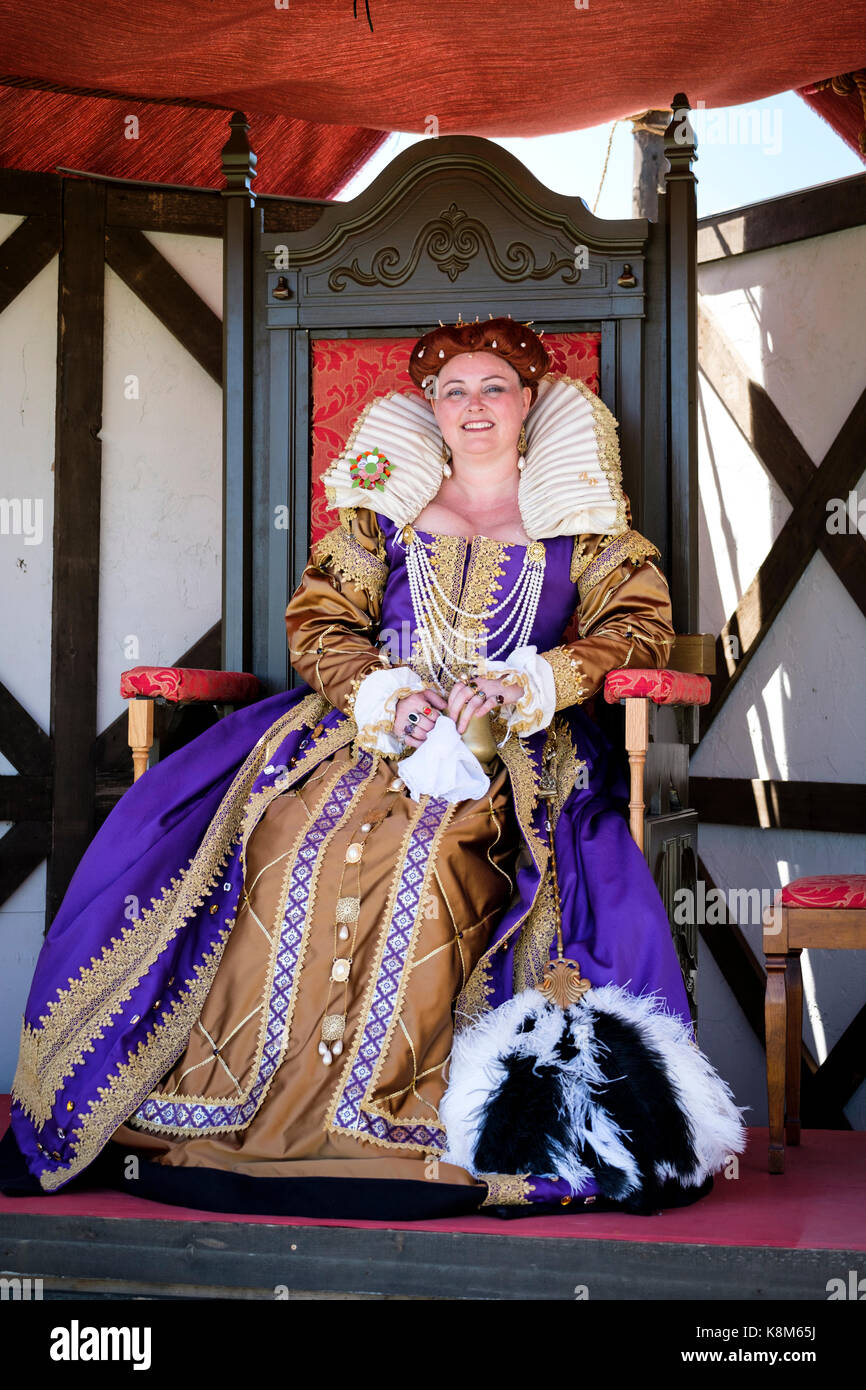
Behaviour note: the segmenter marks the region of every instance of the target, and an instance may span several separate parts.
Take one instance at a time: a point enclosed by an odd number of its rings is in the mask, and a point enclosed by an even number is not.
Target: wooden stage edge
[[[866,1277],[866,1133],[853,1131],[805,1131],[800,1147],[788,1150],[786,1174],[772,1177],[766,1170],[766,1129],[753,1129],[735,1180],[717,1177],[714,1191],[694,1206],[649,1217],[583,1213],[503,1221],[486,1215],[414,1223],[304,1220],[287,1217],[242,1217],[169,1207],[123,1193],[98,1191],[30,1198],[0,1198],[0,1277],[42,1278],[44,1299],[98,1299],[106,1298],[264,1300],[279,1298],[353,1298],[534,1300],[628,1300],[827,1301],[829,1281]]]

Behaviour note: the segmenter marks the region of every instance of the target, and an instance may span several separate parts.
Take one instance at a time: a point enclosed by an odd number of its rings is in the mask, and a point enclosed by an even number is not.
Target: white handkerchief
[[[449,716],[441,713],[419,749],[398,763],[399,774],[409,789],[413,799],[418,801],[424,793],[453,802],[469,799],[478,799],[489,790],[490,782],[479,761],[458,732],[456,722]]]

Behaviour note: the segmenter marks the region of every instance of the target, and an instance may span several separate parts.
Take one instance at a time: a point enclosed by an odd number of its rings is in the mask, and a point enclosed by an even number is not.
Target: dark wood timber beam
[[[866,1077],[866,1004],[864,1004],[833,1047],[827,1058],[819,1067],[814,1077],[819,1089],[819,1100],[826,1104],[830,1113],[846,1106]],[[816,1127],[822,1127],[820,1116],[812,1121]]]
[[[689,797],[702,822],[750,827],[807,830],[831,833],[866,834],[866,786],[856,783],[831,783],[689,776]]]
[[[144,187],[139,184],[116,182],[107,185],[106,221],[109,228],[169,232],[189,235],[221,237],[223,228],[222,204],[218,190]]]
[[[135,229],[114,227],[106,230],[106,262],[217,383],[222,383],[222,324],[220,319],[142,233]]]
[[[0,168],[0,212],[15,215],[53,217],[59,221],[63,180],[56,174],[4,168]]]
[[[51,803],[52,781],[48,776],[14,775],[0,775],[0,821],[39,821],[51,822]]]
[[[671,534],[670,579],[674,626],[679,633],[698,632],[698,449],[697,426],[697,257],[696,178],[693,166],[696,155],[694,133],[688,118],[690,106],[684,93],[674,96],[671,122],[665,133],[664,153],[670,167],[665,175],[667,259],[667,358],[669,417],[668,439],[669,443],[670,511],[676,522]]]
[[[0,904],[4,904],[45,858],[51,847],[51,824],[47,821],[21,821],[10,828],[0,839]]]
[[[0,314],[52,259],[59,249],[60,237],[58,222],[53,218],[31,215],[0,244]]]
[[[105,186],[88,180],[65,180],[63,242],[60,253],[56,406],[52,621],[51,728],[55,746],[55,793],[52,843],[47,882],[46,919],[51,922],[75,868],[91,838],[94,824],[94,780],[91,751],[96,731],[100,525],[104,296]]]
[[[710,704],[701,710],[701,735],[702,739],[746,669],[764,637],[806,568],[826,531],[828,498],[846,498],[862,474],[866,449],[866,393],[864,389],[843,425],[819,468],[815,469],[791,514],[717,640],[717,674],[712,679],[713,691]],[[728,654],[732,649],[738,652],[736,659]]]
[[[53,742],[37,722],[0,681],[0,751],[20,773],[42,777],[51,773],[53,762]]]
[[[822,236],[864,224],[866,220],[866,172],[731,210],[698,220],[698,259],[701,264],[732,256],[789,244],[806,238]]]
[[[754,1034],[763,1046],[764,1038],[764,1006],[765,974],[760,962],[753,952],[745,935],[737,923],[728,919],[727,908],[722,906],[721,913],[724,920],[719,924],[700,923],[700,932],[729,987],[741,1008]],[[719,891],[704,862],[698,857],[698,876],[705,881],[707,892]]]
[[[52,792],[54,783],[50,773],[53,755],[53,743],[0,683],[0,724],[9,745],[0,750],[21,769],[21,775],[0,775],[0,820],[17,821],[0,839],[0,907],[51,851]],[[95,798],[96,809],[104,815],[110,807],[100,804],[108,799],[112,807],[132,780],[129,748],[127,738],[127,716],[124,712],[103,731],[94,743],[94,761],[98,782]],[[220,626],[218,622],[177,660],[173,665],[219,670],[220,644]],[[128,778],[117,773],[130,763]]]
[[[249,125],[243,112],[236,111],[229,122],[230,135],[221,152],[221,169],[227,186],[221,191],[225,219],[223,246],[223,494],[222,575],[222,669],[242,671],[250,670],[252,651],[252,546],[252,504],[253,276],[254,254],[253,217],[256,202],[251,183],[256,175],[257,158],[249,143]]]
[[[699,309],[699,350],[701,371],[723,402],[727,411],[759,459],[768,470],[792,506],[796,506],[816,471],[811,459],[764,388],[749,378],[745,365],[705,312]],[[818,547],[866,618],[866,539],[858,533],[830,534],[825,529],[819,533]]]

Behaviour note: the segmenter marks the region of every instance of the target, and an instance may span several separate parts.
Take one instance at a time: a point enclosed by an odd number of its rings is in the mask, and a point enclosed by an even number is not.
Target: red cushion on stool
[[[256,699],[260,693],[260,682],[253,674],[189,668],[169,668],[138,666],[122,673],[120,691],[122,698],[139,696],[162,697],[173,703],[208,702],[232,704],[246,703]]]
[[[833,874],[802,877],[783,887],[781,898],[783,905],[795,907],[854,909],[866,908],[866,874]]]
[[[608,672],[605,682],[604,693],[606,702],[613,703],[623,698],[651,698],[655,704],[703,706],[709,703],[711,688],[707,676],[665,669],[622,668]]]

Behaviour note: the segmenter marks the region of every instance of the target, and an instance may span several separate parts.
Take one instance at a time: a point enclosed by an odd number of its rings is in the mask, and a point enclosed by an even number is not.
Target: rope
[[[617,125],[622,122],[619,120],[615,120],[611,127],[604,164],[598,189],[592,209],[593,214],[595,214],[601,194],[607,171],[609,159],[611,151],[613,136]]]

